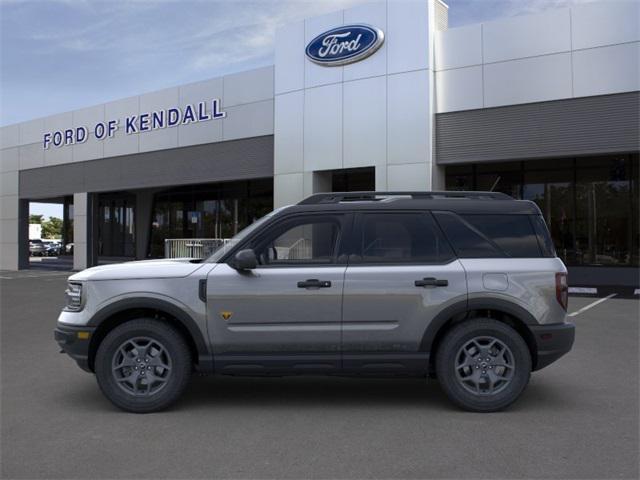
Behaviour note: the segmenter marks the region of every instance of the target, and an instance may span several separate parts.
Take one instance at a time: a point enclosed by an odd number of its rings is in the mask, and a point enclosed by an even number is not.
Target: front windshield
[[[280,207],[257,220],[243,229],[212,253],[209,257],[204,260],[207,263],[218,263],[222,257],[254,231],[262,225],[275,214],[287,207]]]

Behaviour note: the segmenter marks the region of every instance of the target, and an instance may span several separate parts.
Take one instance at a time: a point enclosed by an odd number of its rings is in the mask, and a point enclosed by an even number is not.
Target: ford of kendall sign
[[[340,27],[325,32],[313,39],[306,47],[306,55],[311,61],[324,66],[339,66],[359,61],[374,53],[384,43],[384,34],[382,30],[366,25],[359,24]]]
[[[140,113],[128,116],[122,119],[117,118],[99,122],[94,125],[78,125],[74,127],[56,131],[44,132],[42,147],[47,150],[51,147],[62,147],[86,142],[90,133],[97,140],[106,140],[114,137],[117,131],[122,131],[127,135],[142,133],[159,129],[169,128],[188,124],[220,119],[226,117],[226,112],[222,111],[220,99],[215,98],[208,102],[204,101],[194,104],[188,104],[182,108],[178,107]]]

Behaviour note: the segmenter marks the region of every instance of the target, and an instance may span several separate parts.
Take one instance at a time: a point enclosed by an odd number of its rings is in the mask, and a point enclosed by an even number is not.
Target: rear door
[[[216,369],[221,372],[248,373],[258,371],[291,370],[315,372],[339,370],[340,364],[341,315],[343,283],[346,266],[346,258],[339,260],[340,247],[349,225],[350,216],[341,214],[302,214],[283,219],[261,234],[246,247],[253,248],[259,260],[258,268],[250,271],[238,272],[226,264],[217,265],[209,275],[207,283],[207,297],[209,334],[214,350]]]
[[[430,322],[438,313],[451,304],[466,300],[467,288],[464,269],[429,212],[410,211],[406,212],[390,212],[360,213],[356,215],[348,267],[345,276],[343,308],[343,369],[360,371],[368,369],[396,371],[423,370],[427,368],[427,352],[421,351],[421,341]]]

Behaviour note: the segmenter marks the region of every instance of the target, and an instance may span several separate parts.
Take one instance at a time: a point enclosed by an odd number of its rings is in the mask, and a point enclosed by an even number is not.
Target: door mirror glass
[[[257,258],[254,251],[251,249],[245,249],[237,252],[234,258],[234,261],[232,265],[236,270],[251,270],[257,268]]]

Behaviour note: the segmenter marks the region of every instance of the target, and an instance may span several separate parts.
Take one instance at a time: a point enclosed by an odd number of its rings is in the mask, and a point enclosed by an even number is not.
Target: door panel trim
[[[393,330],[399,327],[399,322],[394,320],[387,321],[383,320],[378,321],[360,322],[343,322],[343,331],[374,330],[382,331],[389,330]]]
[[[215,356],[216,373],[235,375],[271,375],[275,376],[282,375],[293,375],[302,373],[319,374],[339,373],[341,369],[341,357],[339,353],[326,354],[290,353],[286,354],[232,354]]]
[[[362,353],[343,353],[343,371],[347,374],[356,374],[371,375],[392,374],[423,375],[427,373],[429,364],[429,353],[425,352],[413,352],[369,353],[366,352]]]
[[[417,376],[425,376],[428,370],[429,360],[429,354],[425,352],[408,353],[404,352],[378,353],[360,352],[349,352],[345,353],[319,354],[298,353],[287,354],[255,355],[247,354],[215,355],[216,373],[223,375],[269,376],[279,376],[307,374],[312,375],[376,376],[394,376],[398,375]]]
[[[263,324],[234,324],[227,327],[231,332],[275,332],[280,331],[284,332],[301,331],[340,331],[340,325],[332,323],[305,322],[301,322],[295,325],[285,323]]]

